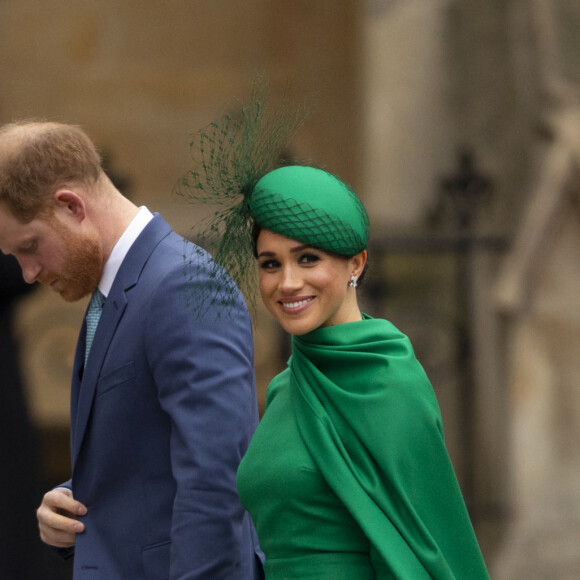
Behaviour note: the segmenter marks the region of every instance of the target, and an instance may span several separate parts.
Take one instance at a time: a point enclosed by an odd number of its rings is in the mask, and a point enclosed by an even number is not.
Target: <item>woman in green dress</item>
[[[272,380],[268,388],[265,413],[237,472],[239,497],[252,516],[265,557],[265,580],[453,580],[483,580],[489,578],[445,444],[440,411],[432,388],[406,336],[386,320],[372,318],[358,309],[357,289],[366,268],[369,222],[366,210],[356,194],[338,178],[321,169],[294,165],[279,167],[280,155],[305,116],[280,110],[270,119],[266,113],[264,87],[258,82],[249,105],[236,115],[226,115],[193,136],[191,147],[198,164],[176,184],[176,193],[195,203],[218,203],[225,207],[193,230],[198,241],[214,249],[215,257],[239,284],[252,308],[257,291],[252,272],[259,271],[259,288],[264,304],[291,337],[292,353],[286,369]],[[218,295],[205,297],[212,303],[219,299],[227,312],[229,286],[224,286]]]
[[[312,167],[292,166],[276,169],[259,180],[249,199],[262,299],[266,307],[291,336],[292,352],[287,369],[273,379],[268,389],[265,413],[238,471],[238,489],[242,502],[252,515],[265,556],[266,580],[313,579],[450,579],[473,580],[489,578],[444,442],[440,413],[434,392],[406,337],[389,322],[361,313],[355,291],[366,266],[369,223],[364,206],[348,186],[327,172]]]

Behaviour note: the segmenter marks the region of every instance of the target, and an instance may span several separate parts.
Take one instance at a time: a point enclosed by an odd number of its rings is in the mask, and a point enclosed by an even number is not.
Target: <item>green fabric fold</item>
[[[387,321],[366,316],[362,321],[319,329],[305,335],[292,337],[292,356],[289,362],[294,412],[301,436],[319,469],[329,485],[349,510],[394,578],[419,580],[423,578],[475,580],[489,578],[445,444],[439,407],[429,380],[416,358],[408,338]]]

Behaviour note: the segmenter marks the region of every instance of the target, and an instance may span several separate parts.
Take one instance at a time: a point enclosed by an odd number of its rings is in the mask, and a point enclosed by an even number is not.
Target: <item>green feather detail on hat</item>
[[[282,157],[290,142],[309,114],[306,107],[290,110],[288,92],[278,107],[274,109],[269,108],[269,87],[263,75],[258,75],[253,84],[250,100],[237,111],[223,116],[192,135],[190,148],[193,166],[174,186],[173,193],[191,204],[205,204],[219,207],[213,215],[197,223],[192,227],[189,238],[210,252],[218,265],[226,270],[246,297],[250,311],[254,312],[257,292],[257,272],[253,255],[252,226],[249,199],[257,182],[267,173],[283,164]],[[206,295],[196,300],[203,305],[200,310],[217,304],[226,305],[231,303],[232,285],[221,268],[216,267],[215,276],[217,283]],[[196,253],[190,250],[185,252],[190,262],[194,262]]]

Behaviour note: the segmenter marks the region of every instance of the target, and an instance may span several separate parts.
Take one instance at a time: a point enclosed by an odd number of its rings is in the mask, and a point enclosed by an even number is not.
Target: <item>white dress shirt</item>
[[[140,206],[139,211],[115,245],[110,255],[105,264],[102,277],[98,285],[99,290],[106,298],[110,291],[115,278],[126,255],[134,242],[149,222],[153,219],[153,214],[144,206]]]

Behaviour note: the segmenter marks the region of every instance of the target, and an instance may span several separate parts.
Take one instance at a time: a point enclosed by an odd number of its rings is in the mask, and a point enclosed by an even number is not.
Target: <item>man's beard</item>
[[[79,300],[95,290],[101,278],[104,265],[100,240],[95,236],[73,234],[69,228],[59,222],[52,224],[59,232],[66,245],[67,252],[63,265],[62,271],[58,273],[49,273],[42,278],[49,280],[57,278],[59,282],[58,292],[65,301],[74,302]]]

